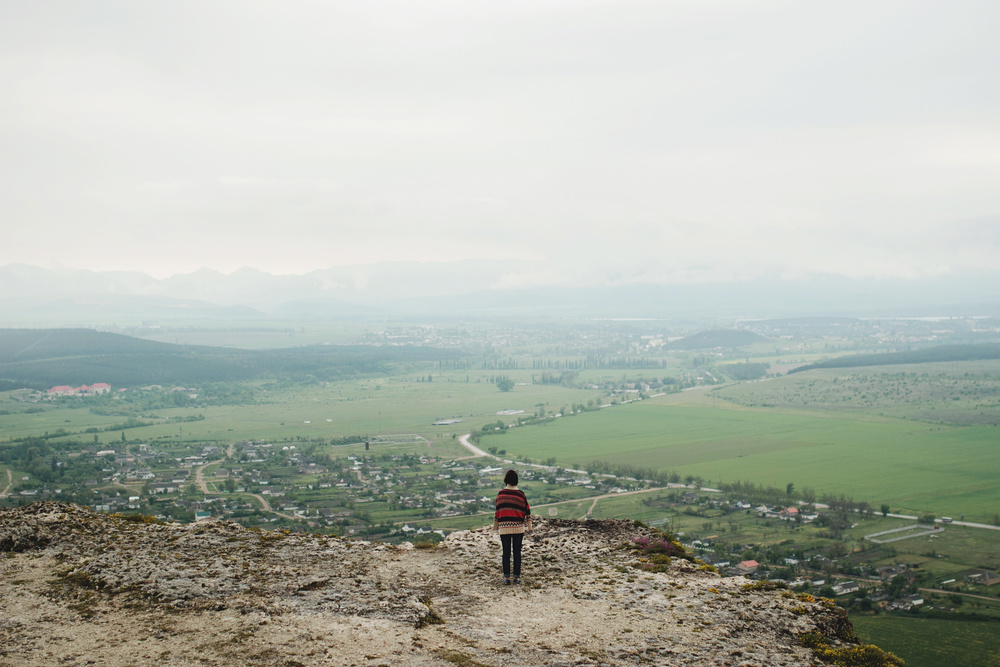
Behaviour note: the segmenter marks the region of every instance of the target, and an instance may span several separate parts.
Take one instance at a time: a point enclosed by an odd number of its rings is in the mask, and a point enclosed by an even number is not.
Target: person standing
[[[504,478],[505,487],[499,491],[495,501],[495,515],[493,527],[499,533],[502,546],[502,564],[504,584],[520,584],[521,554],[524,532],[531,529],[530,507],[524,493],[517,488],[519,480],[516,470],[508,470]]]

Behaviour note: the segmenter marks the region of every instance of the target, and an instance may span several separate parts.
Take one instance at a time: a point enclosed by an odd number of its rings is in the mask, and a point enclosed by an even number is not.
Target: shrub
[[[882,650],[876,646],[868,644],[860,644],[837,648],[830,647],[829,642],[825,636],[816,632],[800,634],[799,641],[801,645],[812,650],[816,657],[826,663],[842,667],[905,667],[905,662],[893,654]]]
[[[633,539],[632,543],[628,546],[639,553],[640,557],[637,568],[654,572],[665,572],[669,567],[672,558],[677,556],[691,561],[691,557],[680,543],[665,534],[662,539],[652,539],[645,537]]]
[[[745,592],[762,591],[787,590],[788,586],[785,582],[781,582],[766,580],[759,580],[742,586],[741,585],[741,590]]]
[[[161,525],[166,525],[166,522],[149,515],[144,515],[140,513],[125,514],[121,513],[116,513],[111,515],[112,518],[123,520],[128,522]]]

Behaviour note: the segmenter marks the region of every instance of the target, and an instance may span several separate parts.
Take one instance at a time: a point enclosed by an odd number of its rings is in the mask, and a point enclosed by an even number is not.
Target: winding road
[[[203,494],[208,494],[207,482],[204,480],[203,475],[204,469],[209,466],[221,463],[232,457],[233,453],[234,444],[230,443],[228,447],[224,458],[206,463],[198,468],[197,468],[195,476],[195,483]]]
[[[591,517],[599,500],[622,496],[661,491],[667,488],[688,488],[681,484],[669,484],[664,487],[655,487],[631,491],[627,491],[616,493],[611,493],[576,499],[536,505],[534,507],[539,508],[570,504],[578,504],[588,501],[592,501],[586,515]],[[466,434],[459,437],[459,442],[472,453],[475,457],[487,457],[506,464],[527,466],[545,469],[550,469],[553,467],[540,464],[527,464],[501,458],[484,451],[471,443],[469,439],[472,434]],[[577,471],[565,469],[570,472],[585,473],[587,471]],[[491,512],[480,512],[480,514],[488,514]]]
[[[680,484],[669,483],[666,487],[657,487],[619,493],[607,494],[592,497],[546,504],[536,507],[547,507],[570,503],[579,503],[586,500],[593,500],[586,515],[591,517],[599,500],[608,498],[663,490],[665,488],[693,488]],[[459,442],[472,453],[474,457],[487,457],[503,463],[547,469],[551,467],[539,464],[527,464],[501,458],[484,451],[470,442],[471,434],[466,434],[459,437]],[[946,522],[941,519],[935,519],[936,524],[952,525],[991,530],[1000,530],[1000,526],[958,520]],[[911,520],[918,520],[917,516],[890,513],[885,516]],[[715,492],[719,490],[705,487],[698,490],[709,492]],[[569,472],[586,474],[586,471],[578,471],[565,469]],[[817,503],[816,507],[826,507]]]
[[[196,469],[194,482],[203,494],[209,494],[207,482],[204,478],[204,470],[209,466],[225,462],[228,459],[232,458],[233,454],[234,444],[230,443],[228,447],[224,458],[206,463]],[[292,520],[304,521],[310,526],[316,526],[316,523],[308,519],[280,512],[273,509],[269,503],[262,495],[254,493],[245,493],[257,499],[261,503],[263,511]]]

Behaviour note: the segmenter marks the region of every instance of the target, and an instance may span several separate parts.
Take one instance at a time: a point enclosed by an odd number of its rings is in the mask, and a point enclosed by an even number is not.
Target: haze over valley
[[[0,6],[0,552],[0,664],[336,664],[736,664],[995,665],[1000,652],[1000,271],[1000,15],[995,2],[697,3],[585,2],[189,3],[56,0]],[[502,587],[491,525],[494,497],[508,468],[517,469],[540,530],[526,541],[524,586]],[[497,624],[505,599],[523,605],[514,626]]]

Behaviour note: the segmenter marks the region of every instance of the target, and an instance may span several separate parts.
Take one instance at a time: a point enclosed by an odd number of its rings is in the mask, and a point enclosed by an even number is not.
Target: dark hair
[[[504,484],[511,486],[517,486],[519,481],[518,475],[515,470],[512,469],[507,471],[504,478]]]

